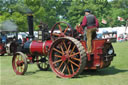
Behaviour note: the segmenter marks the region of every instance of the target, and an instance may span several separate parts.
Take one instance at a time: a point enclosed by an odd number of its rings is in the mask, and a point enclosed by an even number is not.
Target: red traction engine
[[[105,68],[109,66],[115,55],[114,50],[110,42],[109,42],[105,39],[95,39],[92,41],[92,45],[93,49],[92,50],[93,54],[90,54],[92,55],[86,53],[87,49],[86,44],[86,40],[83,39],[83,36],[85,36],[81,34],[77,31],[72,29],[68,23],[62,22],[56,23],[52,28],[50,32],[49,34],[49,32],[44,29],[41,29],[38,34],[39,34],[39,38],[38,40],[34,40],[33,37],[33,21],[32,23],[33,16],[31,15],[28,16],[29,32],[29,40],[21,46],[21,50],[14,55],[12,60],[12,64],[14,72],[19,75],[23,75],[26,72],[28,64],[36,62],[40,70],[48,70],[49,68],[49,66],[56,75],[62,78],[69,78],[78,76],[83,70],[93,69],[95,70]],[[50,33],[50,36],[49,38],[45,38],[49,35]],[[44,26],[40,26],[40,28],[42,27]],[[59,32],[57,31],[55,30],[59,30]]]

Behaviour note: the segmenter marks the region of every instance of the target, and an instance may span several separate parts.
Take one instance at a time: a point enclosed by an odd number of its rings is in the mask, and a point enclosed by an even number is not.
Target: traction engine
[[[56,75],[62,78],[69,78],[78,76],[83,70],[93,69],[95,70],[105,68],[109,66],[115,55],[113,47],[111,43],[106,40],[108,39],[93,39],[92,41],[92,45],[93,49],[92,50],[93,54],[89,55],[91,54],[86,53],[87,51],[86,40],[83,39],[84,35],[79,33],[80,27],[77,26],[75,30],[71,28],[72,27],[68,24],[64,22],[59,22],[54,25],[51,30],[49,34],[48,30],[41,24],[39,27],[40,29],[38,33],[38,40],[35,40],[33,34],[33,17],[30,13],[30,15],[28,15],[29,35],[29,40],[21,46],[20,45],[20,50],[14,54],[12,61],[12,64],[14,72],[18,75],[23,75],[27,70],[28,64],[32,63],[36,63],[40,70],[44,70],[45,71],[49,69],[49,67],[51,68],[54,73],[56,73]]]

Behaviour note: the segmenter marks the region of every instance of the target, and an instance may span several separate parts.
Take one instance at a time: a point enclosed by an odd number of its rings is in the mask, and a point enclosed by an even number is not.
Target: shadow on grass
[[[128,70],[124,70],[118,69],[113,66],[111,67],[106,68],[99,70],[87,70],[83,71],[80,75],[80,77],[93,76],[91,75],[99,76],[112,75],[124,72],[128,72]]]
[[[2,55],[4,56],[0,56],[1,57],[13,57],[13,55]]]
[[[38,70],[34,71],[28,71],[24,74],[27,75],[31,75],[35,74],[39,72],[43,72],[41,71],[43,70]],[[45,72],[49,71],[52,72],[52,71],[53,70],[49,69],[46,71],[42,71]]]
[[[92,75],[97,76],[101,76],[112,75],[125,72],[128,72],[128,70],[124,70],[118,69],[113,66],[112,67],[104,68],[105,69],[93,70],[85,70],[78,76],[70,79],[82,78],[90,76],[94,76]],[[37,70],[35,71],[29,71],[24,74],[27,75],[32,75],[37,73],[42,71],[40,70]],[[49,68],[47,71],[44,71],[42,72],[48,72],[48,71],[51,72],[53,71]],[[58,76],[57,78],[59,78]],[[60,79],[61,79],[61,78],[60,77]]]

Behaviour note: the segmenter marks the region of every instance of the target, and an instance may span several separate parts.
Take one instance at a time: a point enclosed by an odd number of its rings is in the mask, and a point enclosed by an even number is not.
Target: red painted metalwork
[[[43,55],[47,55],[48,54],[48,50],[51,46],[52,42],[51,40],[49,40],[42,42],[32,41],[29,48],[31,53],[31,54],[36,53],[42,54]]]
[[[0,43],[0,55],[4,55],[6,52],[6,48],[5,48],[3,43]]]
[[[103,53],[104,44],[107,42],[107,39],[104,39],[100,40],[93,40],[92,43],[92,52],[94,56],[93,55],[93,60],[92,58],[90,63],[90,61],[87,61],[87,65],[86,65],[85,69],[97,69],[97,67],[102,68],[103,68],[103,64],[104,64],[103,60],[101,56]],[[85,49],[86,52],[87,50],[86,41],[81,41],[82,44]],[[87,58],[91,57],[89,56],[91,55],[87,54]]]
[[[81,34],[84,34],[84,30],[83,30],[82,26],[76,26],[76,30]]]

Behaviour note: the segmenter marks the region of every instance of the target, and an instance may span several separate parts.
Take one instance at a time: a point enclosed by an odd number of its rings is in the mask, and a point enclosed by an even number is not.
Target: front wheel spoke
[[[61,62],[63,60],[59,59],[61,60],[54,61],[53,64],[55,64]]]
[[[76,55],[80,54],[80,52],[76,52],[78,53],[75,53],[69,56],[70,57],[72,57]]]
[[[20,66],[21,70],[21,72],[23,72],[23,68],[24,67]]]
[[[21,60],[22,62],[22,58],[21,56]]]
[[[19,61],[19,55],[17,55],[16,59]]]
[[[63,54],[63,53],[55,48],[53,48],[53,50],[61,54]]]
[[[79,68],[79,65],[74,62],[70,60],[68,61],[70,62]]]
[[[20,72],[19,69],[19,65],[18,68],[18,72]]]

